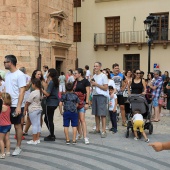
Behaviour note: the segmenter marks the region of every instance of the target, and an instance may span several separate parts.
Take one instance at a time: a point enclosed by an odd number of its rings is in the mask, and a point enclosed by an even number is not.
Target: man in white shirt
[[[91,74],[89,68],[89,66],[87,64],[85,67],[86,75],[86,80],[87,78],[90,82]]]
[[[105,138],[107,136],[106,131],[106,117],[108,110],[108,99],[109,95],[108,86],[108,80],[107,76],[100,71],[101,69],[102,64],[100,62],[96,62],[94,65],[95,76],[94,74],[92,81],[91,79],[91,84],[93,88],[93,92],[92,109],[92,114],[95,115],[96,126],[96,130],[89,132],[95,134],[100,133],[100,117],[102,122],[102,127],[101,138]]]
[[[44,73],[43,76],[46,82],[47,79],[47,77],[48,69],[49,69],[47,65],[44,65],[43,68]]]
[[[10,117],[11,119],[11,123],[14,124],[16,134],[17,144],[15,149],[12,155],[15,156],[19,155],[22,150],[21,150],[22,132],[21,119],[23,116],[24,103],[23,102],[25,91],[26,82],[26,78],[24,74],[19,70],[16,68],[17,60],[15,56],[13,55],[6,55],[5,58],[4,65],[5,69],[9,70],[10,71],[6,73],[5,78],[5,84],[6,92],[10,94],[12,99],[11,109],[11,113]]]
[[[68,72],[69,77],[67,81],[67,83],[73,83],[75,80],[73,75],[73,71],[70,69]]]

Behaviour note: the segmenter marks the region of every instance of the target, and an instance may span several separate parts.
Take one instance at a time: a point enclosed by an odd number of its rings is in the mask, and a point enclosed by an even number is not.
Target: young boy
[[[66,86],[66,90],[67,92],[61,96],[61,99],[59,105],[60,114],[63,115],[63,121],[64,131],[66,139],[66,144],[68,145],[70,144],[69,133],[69,128],[70,122],[71,120],[71,124],[73,131],[73,135],[72,144],[76,144],[76,137],[78,122],[78,116],[77,107],[79,102],[80,102],[78,97],[77,95],[73,93],[73,84],[71,83],[67,83]],[[62,106],[64,106],[64,114],[62,111]]]
[[[145,139],[145,143],[146,141],[148,144],[149,140],[146,135],[144,129],[144,124],[143,117],[140,113],[140,112],[141,111],[136,109],[134,112],[134,114],[132,120],[134,133],[135,137],[134,140],[138,140],[137,131],[138,127],[140,131]]]
[[[116,117],[117,113],[116,111],[117,105],[117,97],[115,93],[114,95],[114,90],[113,86],[109,86],[109,96],[110,94],[109,101],[109,109],[110,119],[112,124],[112,128],[109,130],[113,132],[111,133],[116,133],[117,131],[117,121]]]

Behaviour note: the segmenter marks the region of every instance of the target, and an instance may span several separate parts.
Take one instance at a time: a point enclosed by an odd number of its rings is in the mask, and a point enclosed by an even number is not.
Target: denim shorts
[[[6,126],[0,126],[0,133],[2,133],[7,134],[5,133],[10,132],[11,126],[12,125],[8,125]]]
[[[153,98],[152,105],[153,103],[153,107],[158,107],[159,106],[158,102],[158,98]]]
[[[69,127],[70,125],[70,120],[71,122],[71,126],[73,127],[77,127],[78,125],[78,113],[74,112],[66,111],[63,113],[63,126],[65,127]]]
[[[82,108],[76,111],[79,113],[85,113],[86,111],[84,107]]]

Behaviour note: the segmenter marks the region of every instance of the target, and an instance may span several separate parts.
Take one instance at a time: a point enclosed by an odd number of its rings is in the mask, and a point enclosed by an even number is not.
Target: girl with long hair
[[[29,113],[29,117],[32,125],[32,129],[33,139],[27,142],[27,144],[31,144],[35,145],[39,143],[40,143],[40,138],[39,140],[41,129],[40,119],[42,110],[41,103],[42,93],[41,86],[41,82],[40,80],[35,78],[36,79],[32,79],[32,86],[34,89],[35,90],[31,92],[27,101],[25,105],[24,111],[24,115],[26,112]]]
[[[79,135],[78,133],[76,140],[77,138],[77,140],[82,138],[83,137],[84,137],[84,140],[85,144],[89,144],[89,138],[87,138],[87,128],[85,118],[85,111],[89,108],[89,104],[88,101],[89,103],[90,87],[90,82],[85,78],[84,77],[83,69],[82,68],[78,68],[75,70],[75,74],[76,80],[74,83],[74,87],[73,89],[75,93],[80,94],[81,94],[81,96],[85,95],[84,99],[83,104],[80,109],[79,105],[78,107],[79,121],[78,127],[78,131]],[[79,96],[80,101],[81,100]],[[83,131],[83,135],[82,134]]]
[[[42,89],[43,94],[46,96],[46,111],[44,120],[48,129],[49,129],[50,135],[44,138],[44,141],[55,141],[54,128],[54,123],[53,121],[55,109],[57,108],[59,104],[58,93],[59,87],[59,83],[58,79],[57,72],[54,68],[50,68],[48,71],[47,77],[48,81],[48,85],[47,90]]]

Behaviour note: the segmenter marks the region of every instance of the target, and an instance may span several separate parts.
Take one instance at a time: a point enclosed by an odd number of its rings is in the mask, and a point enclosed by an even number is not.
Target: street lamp
[[[150,71],[150,65],[151,51],[151,45],[153,41],[153,35],[155,34],[156,30],[156,25],[154,24],[155,18],[154,16],[149,15],[144,22],[145,30],[147,34],[149,39],[148,40],[148,74]]]

